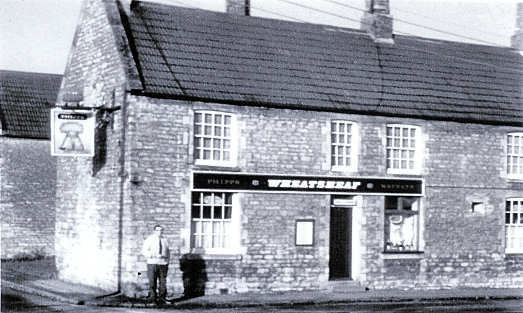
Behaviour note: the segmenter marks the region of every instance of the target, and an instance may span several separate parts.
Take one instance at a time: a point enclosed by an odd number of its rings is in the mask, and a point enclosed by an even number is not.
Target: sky
[[[0,13],[0,69],[62,74],[65,68],[74,32],[78,20],[82,0],[1,0]],[[398,34],[502,46],[510,46],[510,38],[515,32],[517,3],[523,0],[390,0],[391,12],[394,19],[394,32]],[[256,16],[353,28],[358,28],[365,6],[365,0],[251,0],[252,9],[251,15]],[[225,12],[225,0],[144,0],[181,6]]]

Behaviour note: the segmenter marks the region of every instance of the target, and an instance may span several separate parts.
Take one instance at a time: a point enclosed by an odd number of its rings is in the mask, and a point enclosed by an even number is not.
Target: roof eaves
[[[195,96],[162,94],[157,93],[132,91],[133,95],[162,99],[167,99],[185,101],[195,101],[209,103],[225,104],[247,106],[261,107],[281,109],[302,110],[320,112],[330,112],[352,114],[390,117],[409,118],[425,120],[446,121],[464,123],[470,123],[491,125],[506,126],[523,127],[523,115],[519,121],[511,120],[502,120],[490,118],[456,117],[444,116],[446,117],[431,116],[424,114],[392,112],[384,112],[373,109],[368,109],[352,110],[338,107],[316,106],[309,106],[302,104],[279,103],[256,100],[226,100],[214,98],[208,98]]]

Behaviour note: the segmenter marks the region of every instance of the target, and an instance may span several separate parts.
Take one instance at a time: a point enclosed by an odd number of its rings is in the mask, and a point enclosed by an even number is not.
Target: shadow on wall
[[[92,160],[93,164],[92,176],[94,177],[104,166],[106,162],[107,148],[107,125],[106,121],[101,123],[97,123],[97,125],[95,128],[95,154]],[[96,117],[96,121],[100,121],[100,120],[104,121],[104,110],[98,110]]]
[[[182,276],[184,288],[184,298],[192,298],[199,297],[205,295],[205,287],[207,280],[206,264],[204,259],[198,254],[184,254],[180,260],[180,269],[183,273]]]

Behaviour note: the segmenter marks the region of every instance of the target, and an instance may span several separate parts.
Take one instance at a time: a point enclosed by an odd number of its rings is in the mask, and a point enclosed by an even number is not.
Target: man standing
[[[143,244],[142,253],[147,258],[147,268],[150,292],[148,296],[158,304],[162,304],[165,303],[167,294],[166,287],[166,280],[170,255],[170,253],[167,241],[162,237],[163,229],[162,225],[155,225],[153,234],[149,235]],[[157,294],[157,281],[159,281],[159,289]]]

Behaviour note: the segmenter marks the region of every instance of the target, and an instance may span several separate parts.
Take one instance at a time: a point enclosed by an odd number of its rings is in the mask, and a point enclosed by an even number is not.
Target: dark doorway
[[[330,242],[329,277],[331,279],[351,279],[351,237],[352,215],[352,208],[331,206],[330,231]]]

